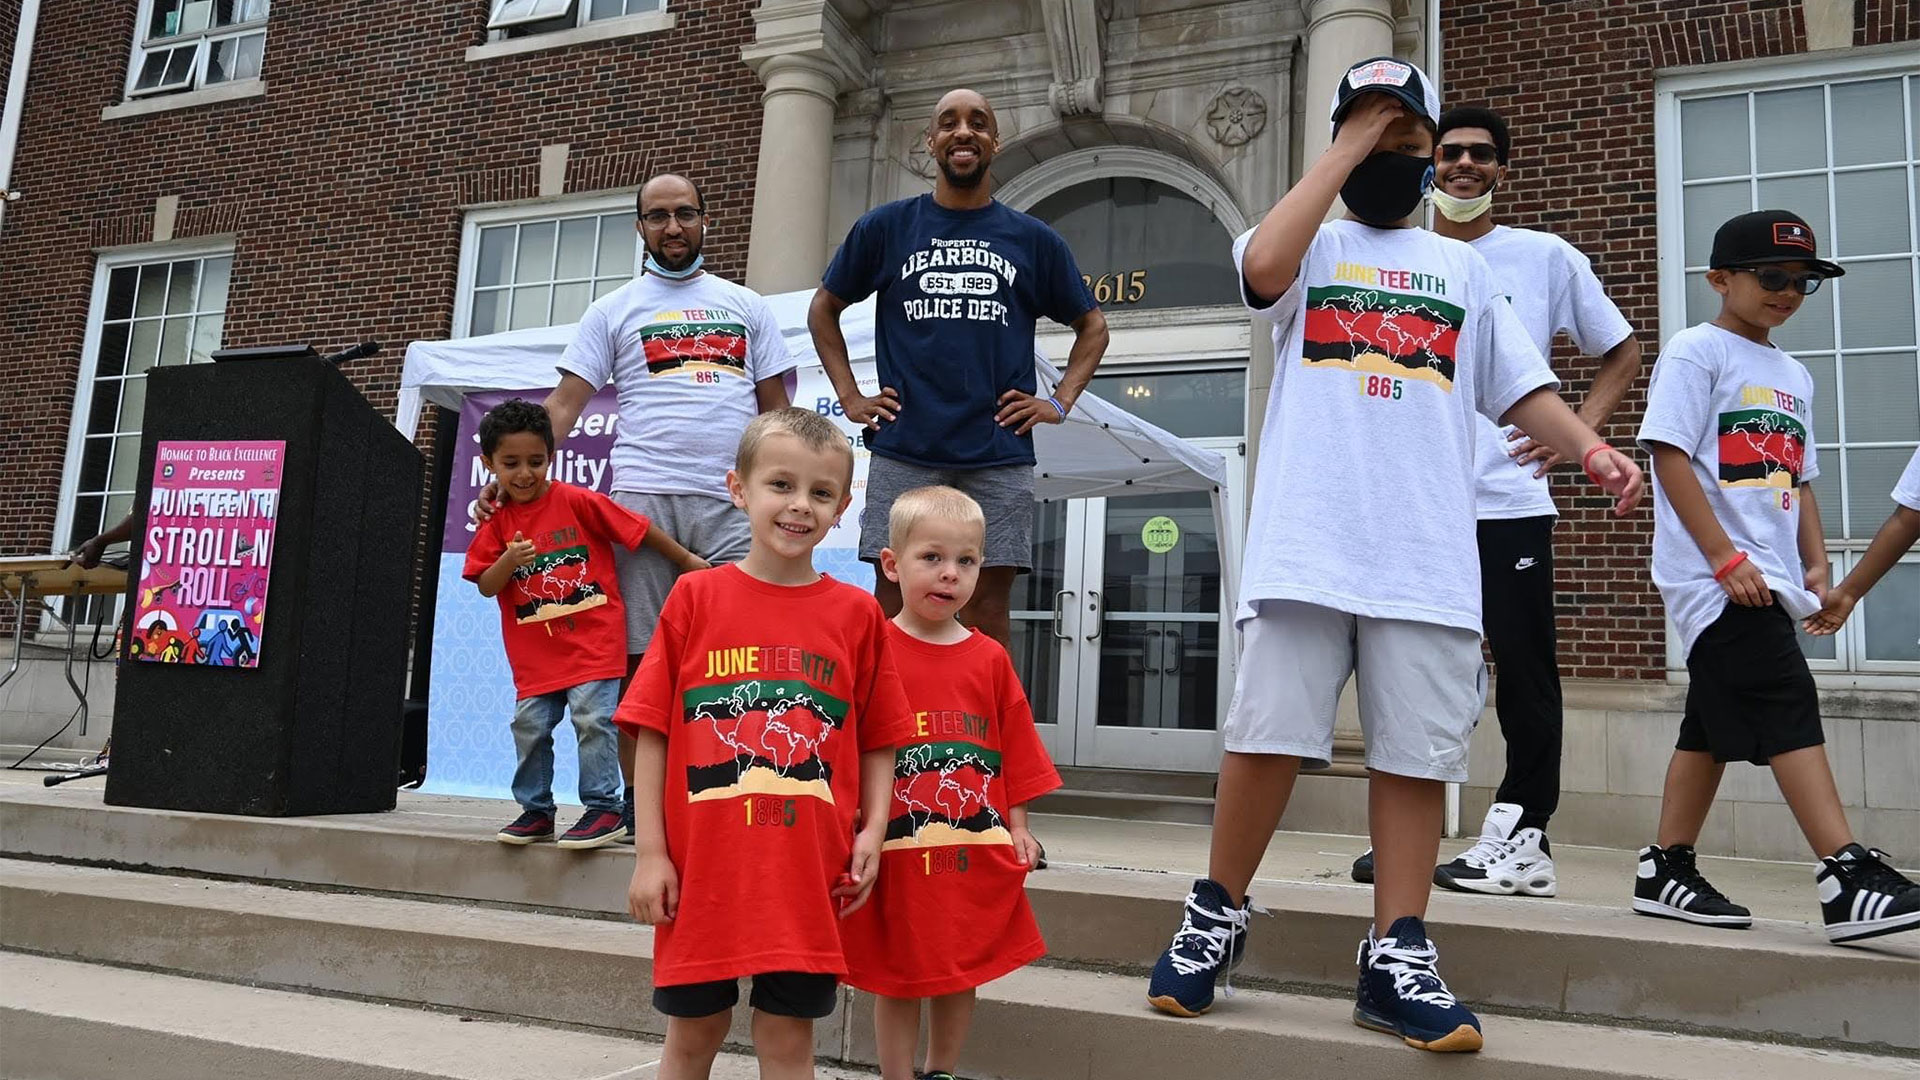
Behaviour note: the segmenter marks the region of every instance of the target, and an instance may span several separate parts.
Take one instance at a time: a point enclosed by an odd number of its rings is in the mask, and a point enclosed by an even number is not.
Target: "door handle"
[[[1064,602],[1076,594],[1071,590],[1060,590],[1054,595],[1053,604],[1052,632],[1055,639],[1062,640],[1071,640],[1073,635],[1063,632]]]
[[[1181,673],[1184,657],[1184,635],[1178,630],[1163,630],[1164,647],[1162,654],[1163,665],[1162,672],[1178,677]]]
[[[1087,641],[1097,640],[1102,634],[1104,612],[1099,591],[1088,591],[1089,602],[1087,609],[1091,616],[1093,630],[1085,636]]]

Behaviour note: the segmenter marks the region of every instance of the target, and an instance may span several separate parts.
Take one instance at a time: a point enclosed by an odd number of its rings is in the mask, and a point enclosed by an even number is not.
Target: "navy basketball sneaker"
[[[1160,1011],[1179,1017],[1196,1017],[1212,1007],[1215,983],[1226,977],[1244,956],[1251,901],[1235,906],[1224,888],[1210,879],[1198,879],[1187,897],[1181,925],[1153,970],[1147,1000]]]
[[[1357,1026],[1396,1035],[1412,1047],[1439,1052],[1468,1052],[1481,1050],[1483,1042],[1480,1023],[1473,1013],[1459,1004],[1437,972],[1437,951],[1426,937],[1422,921],[1412,915],[1398,919],[1385,937],[1375,938],[1371,930],[1358,951],[1359,975],[1353,1019]]]
[[[1837,943],[1868,938],[1920,927],[1920,886],[1892,868],[1885,853],[1853,843],[1824,859],[1815,876],[1825,927],[1830,940]]]

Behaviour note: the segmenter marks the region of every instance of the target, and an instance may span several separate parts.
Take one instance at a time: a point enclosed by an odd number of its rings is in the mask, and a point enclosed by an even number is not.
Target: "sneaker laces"
[[[1392,975],[1395,994],[1400,998],[1446,1008],[1456,1005],[1456,999],[1436,972],[1437,950],[1430,945],[1422,948],[1400,946],[1394,939],[1385,939],[1372,943],[1370,966]]]
[[[1484,869],[1509,857],[1518,850],[1521,845],[1519,841],[1514,839],[1504,839],[1484,834],[1475,845],[1459,856],[1458,860],[1475,869]]]
[[[1694,853],[1690,848],[1683,851],[1666,849],[1667,865],[1670,878],[1697,895],[1695,899],[1710,899],[1725,903],[1730,903],[1727,897],[1704,878],[1698,870]]]
[[[1868,858],[1863,860],[1834,860],[1838,866],[1845,869],[1848,882],[1854,887],[1880,893],[1896,895],[1918,886],[1895,869],[1888,854],[1877,849],[1868,849]]]
[[[1212,910],[1200,904],[1195,895],[1189,894],[1181,928],[1176,932],[1170,947],[1170,959],[1175,971],[1184,976],[1194,975],[1207,968],[1225,965],[1229,958],[1232,939],[1237,930],[1244,930],[1249,920],[1248,911],[1230,909],[1223,911]],[[1204,929],[1194,924],[1195,913],[1222,924]],[[1183,955],[1181,951],[1183,941],[1192,943],[1200,952],[1199,958]],[[1230,969],[1227,974],[1229,988],[1231,975]]]

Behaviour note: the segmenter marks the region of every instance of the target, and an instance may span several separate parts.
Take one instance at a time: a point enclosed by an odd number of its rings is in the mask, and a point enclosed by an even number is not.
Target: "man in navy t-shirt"
[[[992,200],[986,179],[999,140],[995,114],[982,95],[962,88],[941,98],[927,134],[928,149],[939,170],[934,192],[876,207],[856,222],[828,269],[809,309],[809,325],[815,348],[849,418],[869,428],[870,461],[859,555],[876,563],[886,542],[891,504],[902,491],[934,483],[955,486],[981,503],[988,525],[979,586],[961,618],[1006,645],[1009,637],[1009,603],[1014,577],[1031,566],[1034,466],[1031,431],[1037,423],[1061,423],[1088,384],[1108,342],[1107,326],[1064,240],[1046,224]],[[838,317],[847,306],[876,293],[877,395],[863,395],[855,383]],[[1072,327],[1076,334],[1066,371],[1050,396],[1036,396],[1034,333],[1041,316]],[[901,609],[899,586],[876,574],[876,595],[889,617]]]

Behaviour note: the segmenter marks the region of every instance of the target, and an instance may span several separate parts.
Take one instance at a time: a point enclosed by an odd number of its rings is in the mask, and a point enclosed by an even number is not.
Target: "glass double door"
[[[1213,772],[1219,763],[1218,728],[1232,689],[1234,653],[1231,618],[1221,591],[1222,548],[1209,492],[1195,492],[1046,503],[1036,509],[1034,571],[1019,578],[1014,593],[1013,652],[1044,741],[1058,764]],[[1195,441],[1229,459],[1228,520],[1240,521],[1238,490],[1242,463],[1239,439]]]

